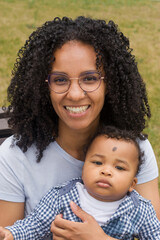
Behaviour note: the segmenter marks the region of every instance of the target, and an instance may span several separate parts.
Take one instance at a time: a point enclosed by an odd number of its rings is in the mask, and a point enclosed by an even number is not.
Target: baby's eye
[[[102,165],[102,162],[98,161],[93,161],[94,164],[98,165]]]
[[[121,171],[126,169],[125,168],[120,166],[116,166],[116,170],[117,169]]]

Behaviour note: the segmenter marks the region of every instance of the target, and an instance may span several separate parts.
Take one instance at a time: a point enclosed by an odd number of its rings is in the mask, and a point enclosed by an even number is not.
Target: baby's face
[[[90,195],[99,200],[104,201],[115,201],[120,199],[125,196],[128,191],[132,191],[134,187],[137,182],[137,178],[135,177],[137,169],[138,163],[138,151],[134,143],[123,140],[112,139],[105,136],[98,136],[93,142],[90,147],[87,153],[83,169],[82,176],[83,181],[87,190]]]

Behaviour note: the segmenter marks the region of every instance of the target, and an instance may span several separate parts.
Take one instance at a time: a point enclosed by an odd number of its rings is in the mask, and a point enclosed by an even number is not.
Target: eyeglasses
[[[89,71],[91,72],[87,72],[80,74],[80,76],[76,78],[70,78],[65,74],[56,72],[49,74],[47,79],[46,82],[48,82],[49,86],[51,90],[58,94],[61,94],[67,92],[69,89],[71,84],[71,80],[76,79],[77,79],[80,87],[84,92],[90,92],[94,91],[98,89],[101,83],[101,80],[104,79],[99,72]]]

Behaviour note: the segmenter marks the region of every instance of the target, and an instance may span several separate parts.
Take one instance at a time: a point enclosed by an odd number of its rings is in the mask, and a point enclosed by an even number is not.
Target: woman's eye
[[[116,166],[116,169],[120,170],[122,170],[120,171],[125,170],[125,168],[120,166]]]
[[[98,161],[93,161],[94,164],[98,165],[102,165],[102,162]]]
[[[57,77],[53,79],[52,78],[52,83],[59,85],[62,85],[68,83],[68,79],[64,77]]]
[[[91,83],[90,84],[98,81],[98,80],[97,76],[91,75],[87,75],[89,76],[84,76],[83,78],[83,82],[87,84],[87,83]]]

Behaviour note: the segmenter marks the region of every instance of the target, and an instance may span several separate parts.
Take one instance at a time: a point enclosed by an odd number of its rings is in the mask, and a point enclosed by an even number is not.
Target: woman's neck
[[[60,125],[59,123],[59,129],[58,136],[56,140],[59,145],[68,153],[75,158],[83,161],[84,159],[84,148],[86,144],[88,144],[90,140],[96,131],[98,126],[93,126],[91,130],[91,128],[83,130],[79,130],[71,129]]]

